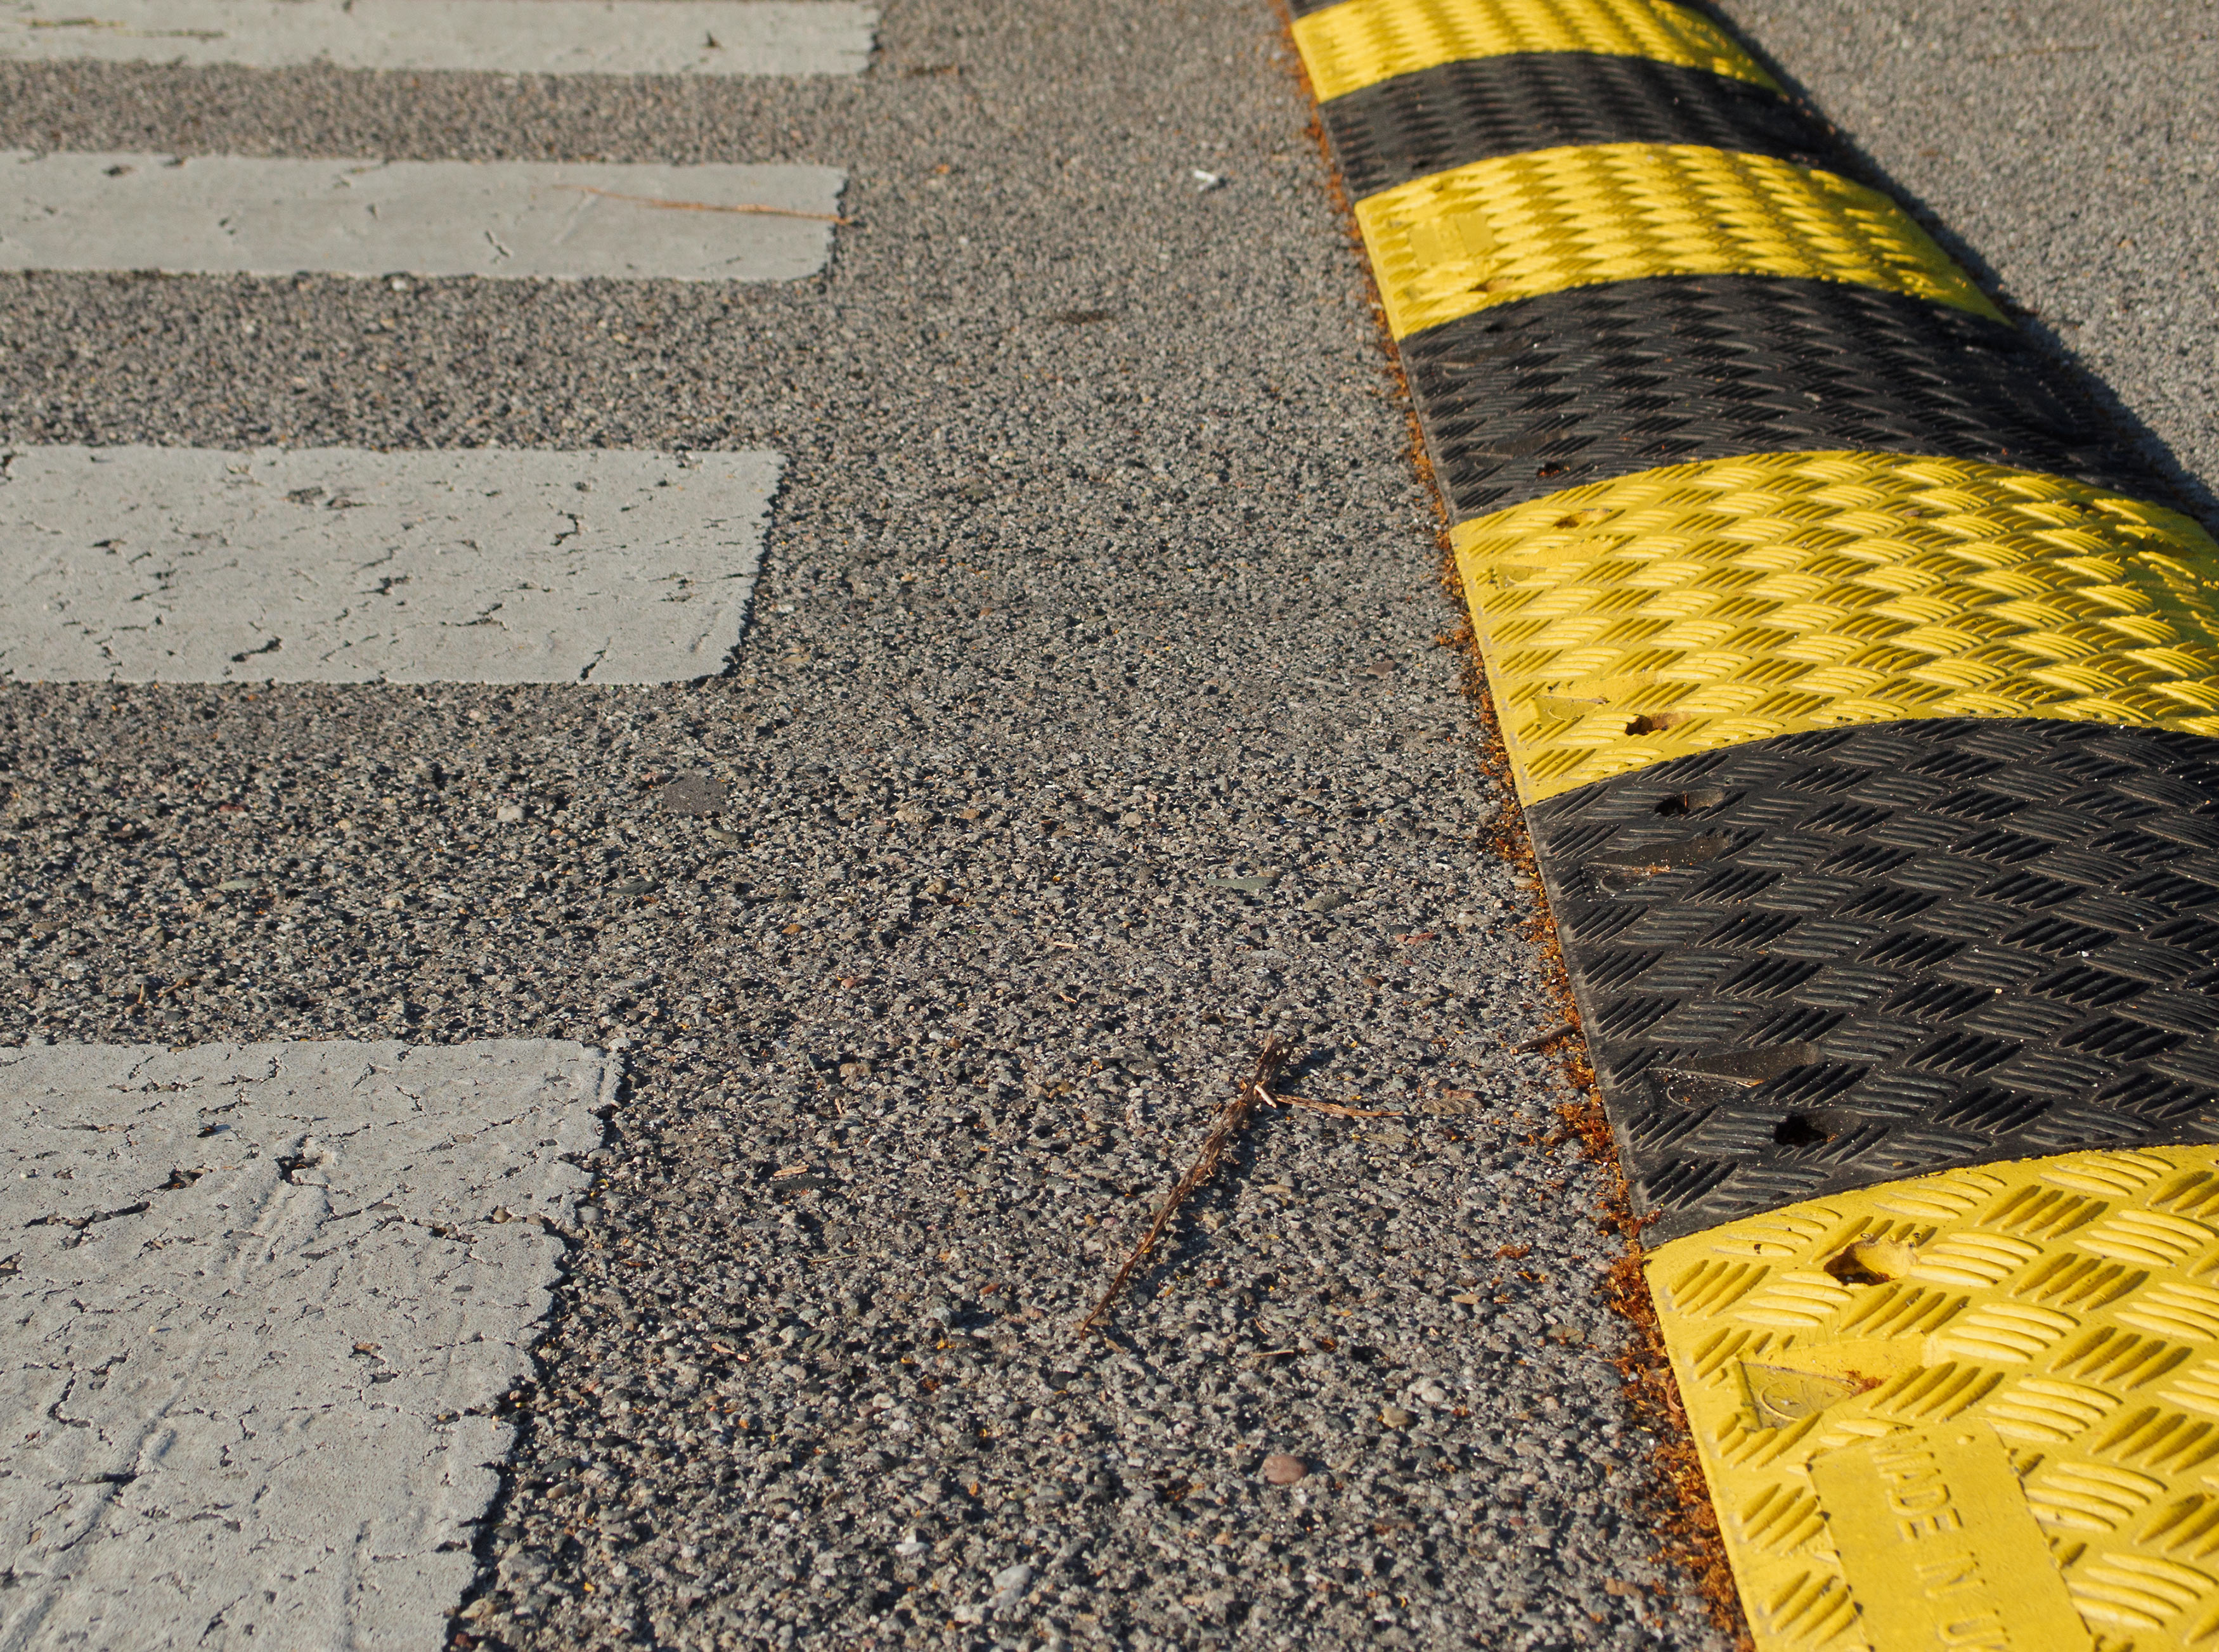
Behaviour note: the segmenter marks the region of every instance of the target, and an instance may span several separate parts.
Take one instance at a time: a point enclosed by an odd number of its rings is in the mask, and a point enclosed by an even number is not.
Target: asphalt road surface
[[[1263,4],[896,4],[861,75],[633,78],[76,62],[0,64],[0,149],[122,154],[834,168],[846,176],[824,271],[790,281],[0,274],[0,442],[388,451],[501,448],[776,455],[781,466],[744,630],[724,674],[698,684],[277,683],[9,682],[0,693],[8,792],[0,1041],[136,1045],[550,1040],[619,1052],[625,1071],[575,1214],[537,1370],[492,1408],[517,1432],[452,1630],[484,1645],[1725,1645],[1688,1574],[1658,1558],[1665,1500],[1614,1363],[1628,1338],[1603,1302],[1607,1181],[1559,1128],[1575,1091],[1555,1049],[1520,1051],[1561,1019],[1506,789],[1488,769],[1402,401],[1276,18]],[[2197,9],[1747,5],[1736,18],[2206,492],[2216,472],[2210,20]],[[1297,1045],[1296,1089],[1397,1117],[1269,1113],[1097,1340],[1072,1332],[1265,1038]],[[1261,1473],[1268,1454],[1302,1459],[1291,1486]]]

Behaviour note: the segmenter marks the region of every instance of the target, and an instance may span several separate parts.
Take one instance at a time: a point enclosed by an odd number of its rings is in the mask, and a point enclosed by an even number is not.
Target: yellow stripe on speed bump
[[[2195,521],[2163,507],[2060,478],[1961,460],[1843,452],[1764,455],[1674,466],[1566,491],[1459,525],[1451,536],[1518,786],[1528,803],[1669,758],[1800,731],[1918,717],[2048,717],[2219,735],[2219,546]]]
[[[2219,1636],[2219,1148],[2203,1146],[2077,1153],[1955,1171],[1787,1207],[1666,1244],[1645,1264],[1666,1340],[1759,1652],[1911,1652],[1911,1648],[2023,1652],[2207,1650]]]
[[[1697,146],[1625,143],[1551,149],[1492,158],[1414,180],[1361,200],[1355,208],[1393,335],[1398,338],[1501,303],[1588,284],[1668,276],[1765,275],[1840,282],[1899,292],[2002,320],[1977,287],[1901,208],[1883,195],[1833,173],[1762,156]]]
[[[1455,61],[1513,53],[1575,52],[1637,57],[1699,69],[1776,89],[1776,84],[1719,25],[1691,9],[1661,0],[1346,0],[1296,20],[1291,29],[1318,99],[1327,101],[1392,78]]]

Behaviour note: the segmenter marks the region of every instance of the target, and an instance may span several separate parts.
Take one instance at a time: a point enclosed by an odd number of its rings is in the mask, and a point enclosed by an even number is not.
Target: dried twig
[[[1268,1038],[1251,1074],[1239,1085],[1234,1096],[1221,1109],[1195,1160],[1172,1190],[1087,1318],[1076,1329],[1080,1338],[1100,1327],[1116,1296],[1164,1233],[1180,1205],[1210,1178],[1259,1105],[1270,1100],[1270,1084],[1288,1059],[1287,1048],[1276,1035]]]
[[[1517,1054],[1534,1053],[1543,1049],[1575,1032],[1576,1028],[1570,1022],[1558,1023],[1538,1034],[1517,1044],[1507,1046],[1507,1053]]]
[[[665,209],[733,214],[780,216],[846,226],[850,221],[835,214],[823,214],[754,204],[722,204],[679,201],[636,195],[577,183],[560,183],[556,188]]]
[[[1275,1092],[1271,1086],[1291,1052],[1276,1035],[1268,1038],[1252,1072],[1219,1112],[1194,1161],[1170,1193],[1089,1315],[1076,1329],[1080,1338],[1102,1326],[1116,1296],[1163,1235],[1180,1206],[1210,1179],[1259,1107],[1297,1107],[1349,1118],[1392,1116],[1384,1111],[1355,1109]]]

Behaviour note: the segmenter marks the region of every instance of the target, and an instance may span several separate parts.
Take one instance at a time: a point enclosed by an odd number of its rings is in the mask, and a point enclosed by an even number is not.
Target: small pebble
[[[1290,1454],[1274,1453],[1265,1457],[1262,1465],[1262,1475],[1268,1483],[1276,1486],[1290,1486],[1302,1480],[1308,1473],[1308,1467],[1302,1459]]]
[[[658,788],[654,795],[663,808],[672,812],[683,815],[714,815],[726,807],[730,789],[722,782],[707,776],[691,774],[681,776]]]
[[[1389,1406],[1383,1408],[1380,1414],[1381,1421],[1388,1427],[1398,1429],[1408,1427],[1414,1419],[1412,1413],[1397,1407]]]

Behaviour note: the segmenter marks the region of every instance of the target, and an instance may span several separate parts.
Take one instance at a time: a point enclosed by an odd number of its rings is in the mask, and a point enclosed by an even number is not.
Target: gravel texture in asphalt
[[[790,456],[749,629],[726,678],[689,690],[12,687],[5,694],[10,1034],[58,1039],[573,1036],[631,1046],[538,1382],[517,1391],[522,1438],[460,1629],[490,1645],[925,1643],[1712,1645],[1703,1605],[1655,1559],[1659,1496],[1614,1366],[1624,1332],[1601,1305],[1604,1180],[1560,1134],[1556,1057],[1507,1051],[1552,1026],[1532,896],[1491,839],[1509,805],[1485,773],[1404,412],[1274,18],[1263,5],[943,6],[890,8],[873,71],[855,82],[568,81],[111,66],[0,66],[0,142],[262,153],[812,162],[851,172],[830,272],[790,286],[8,276],[0,433],[8,441],[772,448]],[[1290,1084],[1397,1118],[1268,1115],[1095,1343],[1071,1332],[1269,1033],[1302,1046]]]

